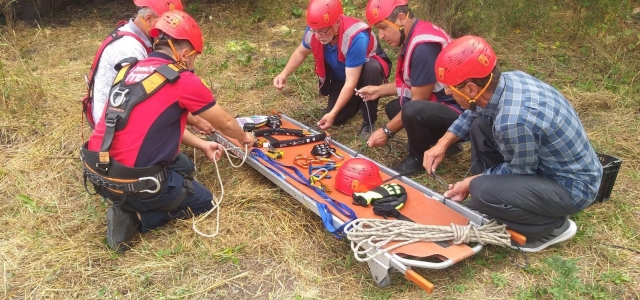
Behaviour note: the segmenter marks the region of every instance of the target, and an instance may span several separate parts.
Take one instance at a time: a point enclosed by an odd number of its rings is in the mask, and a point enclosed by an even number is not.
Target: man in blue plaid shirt
[[[445,85],[445,90],[464,108],[469,108],[450,127],[445,135],[424,155],[424,167],[431,175],[444,157],[445,150],[458,140],[470,140],[472,156],[471,177],[450,186],[444,195],[454,201],[463,201],[471,194],[471,206],[505,224],[510,228],[526,236],[527,242],[521,249],[528,252],[537,252],[551,245],[570,239],[577,232],[577,225],[567,217],[588,207],[596,198],[602,175],[602,167],[581,123],[571,104],[554,88],[530,75],[519,71],[501,73],[496,66],[497,59],[493,50],[484,39],[473,36],[466,36],[456,40],[444,48],[436,61],[435,70],[439,81]]]

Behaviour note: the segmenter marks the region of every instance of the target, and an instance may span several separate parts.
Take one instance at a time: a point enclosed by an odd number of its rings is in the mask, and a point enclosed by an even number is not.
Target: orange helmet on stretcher
[[[382,181],[379,167],[372,161],[362,158],[352,158],[343,163],[342,164],[337,171],[335,179],[335,189],[350,196],[355,192],[367,192],[381,185]]]

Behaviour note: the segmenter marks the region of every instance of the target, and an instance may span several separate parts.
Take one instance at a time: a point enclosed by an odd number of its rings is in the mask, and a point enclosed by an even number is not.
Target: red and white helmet
[[[311,0],[307,8],[307,13],[306,18],[307,24],[310,28],[314,29],[325,28],[334,25],[343,13],[343,8],[340,0]]]
[[[367,5],[366,10],[366,17],[368,22],[370,26],[374,26],[377,23],[388,18],[396,7],[409,4],[407,0],[370,0]]]
[[[202,53],[204,42],[202,32],[196,21],[193,18],[183,11],[173,10],[174,11],[169,11],[163,14],[159,17],[150,31],[150,35],[153,37],[159,37],[160,33],[164,32],[167,35],[175,39],[188,40],[198,53]]]
[[[455,40],[442,49],[435,62],[435,72],[438,82],[446,85],[455,86],[460,84],[468,79],[475,78],[483,78],[489,75],[493,70],[497,62],[497,58],[494,51],[491,47],[483,38],[475,36],[465,36]]]
[[[183,5],[181,0],[134,0],[134,4],[139,7],[147,7],[151,9],[155,14],[159,16],[163,14],[168,11],[174,10],[178,10],[183,11]]]
[[[379,167],[372,161],[362,158],[352,158],[343,163],[338,169],[335,179],[335,189],[350,196],[355,192],[367,192],[381,185],[382,181]]]

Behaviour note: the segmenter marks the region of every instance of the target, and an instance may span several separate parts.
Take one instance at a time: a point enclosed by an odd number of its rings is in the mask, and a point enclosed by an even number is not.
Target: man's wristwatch
[[[385,134],[389,140],[390,139],[393,138],[395,134],[395,132],[393,132],[387,128],[386,124],[382,126],[382,129]]]

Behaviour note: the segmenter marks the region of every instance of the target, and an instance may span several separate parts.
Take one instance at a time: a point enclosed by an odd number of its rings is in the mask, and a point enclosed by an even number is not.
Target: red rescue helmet
[[[181,0],[134,0],[134,4],[139,7],[147,7],[151,9],[155,14],[159,16],[163,14],[168,11],[174,10],[178,10],[183,11],[183,5]]]
[[[352,158],[343,163],[338,169],[335,179],[335,189],[350,196],[355,192],[367,192],[381,185],[382,181],[379,167],[372,161],[362,158]]]
[[[396,7],[409,4],[407,0],[369,0],[366,9],[366,17],[370,26],[373,26],[377,23],[388,18]]]
[[[307,13],[306,18],[307,24],[310,28],[314,29],[325,28],[334,25],[343,13],[343,8],[340,0],[311,0],[307,8]]]
[[[435,71],[438,82],[446,85],[455,86],[470,78],[483,78],[489,75],[493,70],[497,62],[497,58],[494,51],[488,43],[482,38],[475,36],[465,36],[457,39],[447,45],[438,56],[435,62]]]
[[[175,10],[173,11],[169,11],[163,14],[158,18],[150,32],[151,37],[158,37],[162,32],[175,39],[188,40],[198,53],[202,53],[203,46],[204,42],[201,30],[196,21],[186,13],[182,11]]]

